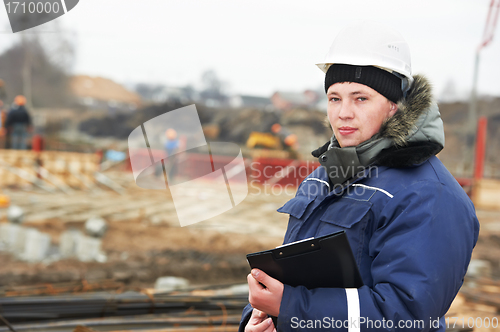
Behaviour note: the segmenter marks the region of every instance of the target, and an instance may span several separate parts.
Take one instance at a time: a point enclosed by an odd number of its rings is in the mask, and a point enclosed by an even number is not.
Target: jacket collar
[[[339,196],[343,195],[346,189],[350,186],[371,176],[373,170],[378,168],[377,175],[384,171],[387,168],[383,166],[379,167],[373,165],[362,169],[351,178],[341,183],[332,183],[325,167],[319,167],[306,178],[298,189],[298,194],[306,196]],[[303,186],[304,182],[308,182],[308,186]]]

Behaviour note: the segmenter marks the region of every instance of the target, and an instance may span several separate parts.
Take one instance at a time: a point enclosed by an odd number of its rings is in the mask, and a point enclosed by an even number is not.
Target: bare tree
[[[221,81],[214,70],[208,70],[203,73],[201,79],[203,85],[203,89],[200,94],[201,97],[206,100],[211,100],[215,101],[220,104],[224,104],[228,98],[224,92],[225,83]]]
[[[44,34],[41,38],[38,34],[24,35],[21,40],[0,54],[0,78],[4,81],[8,100],[12,100],[16,94],[25,94],[34,107],[58,107],[70,105],[72,97],[69,88],[69,76],[74,56],[73,46],[69,40],[55,33],[50,35]],[[51,38],[51,43],[47,40]]]

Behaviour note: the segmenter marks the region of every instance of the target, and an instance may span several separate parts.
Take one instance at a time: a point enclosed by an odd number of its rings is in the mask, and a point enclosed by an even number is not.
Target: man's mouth
[[[356,128],[351,127],[343,126],[345,127],[341,127],[338,129],[340,134],[343,135],[348,135],[353,133],[358,129]]]

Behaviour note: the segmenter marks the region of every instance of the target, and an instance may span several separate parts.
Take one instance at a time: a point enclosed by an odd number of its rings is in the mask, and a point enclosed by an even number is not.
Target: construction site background
[[[164,303],[158,293],[175,291],[201,303],[196,296],[237,295],[237,299],[226,297],[224,306],[203,302],[211,311],[211,316],[199,324],[206,326],[222,325],[222,330],[234,331],[238,322],[238,312],[245,303],[245,283],[249,268],[245,254],[281,245],[288,217],[275,211],[295,194],[293,189],[306,174],[283,173],[282,169],[302,167],[310,171],[319,166],[309,153],[329,140],[332,133],[326,122],[326,113],[315,105],[322,99],[310,91],[293,95],[277,92],[267,99],[240,98],[237,104],[218,90],[213,73],[204,73],[210,84],[202,91],[179,89],[159,99],[144,85],[133,91],[107,79],[84,76],[73,77],[54,66],[50,74],[60,78],[52,88],[33,72],[29,110],[34,122],[34,134],[42,139],[37,148],[23,151],[0,148],[0,315],[17,324],[54,321],[60,317],[57,312],[30,316],[29,310],[20,315],[20,308],[10,311],[9,297],[22,304],[22,298],[101,291],[122,295],[128,302],[127,291],[136,291],[144,296],[138,303],[150,307]],[[142,189],[135,184],[127,154],[127,139],[132,130],[149,119],[192,103],[196,104],[207,141],[233,142],[241,147],[245,160],[268,165],[274,171],[263,177],[247,167],[249,194],[243,202],[224,214],[187,227],[180,227],[170,192]],[[500,161],[498,154],[500,138],[500,97],[486,97],[478,100],[478,113],[488,119],[482,179],[473,179],[475,136],[467,132],[469,103],[461,101],[439,104],[445,127],[446,147],[438,156],[474,200],[481,225],[481,233],[463,289],[447,314],[465,331],[459,319],[473,317],[499,317],[500,305]],[[5,105],[9,104],[15,95],[24,91],[20,70],[24,66],[1,67],[9,59],[20,60],[26,55],[21,44],[0,55],[0,76],[5,82]],[[277,123],[297,138],[288,148],[271,129]],[[188,316],[187,323],[180,318],[173,323],[166,318],[159,323],[175,327],[193,324],[199,317]],[[34,42],[31,57],[44,54],[43,48]],[[173,286],[161,287],[162,277],[174,277]],[[206,198],[194,189],[190,194],[202,205]],[[243,288],[227,288],[221,293],[213,289],[243,284]],[[195,304],[181,308],[192,315]],[[490,331],[494,328],[477,327],[475,322],[474,331]],[[259,106],[245,106],[244,100],[255,102]],[[114,297],[102,300],[108,304],[118,299]],[[36,65],[49,66],[48,62],[40,61]],[[257,141],[248,144],[253,134]],[[231,308],[227,298],[236,303]],[[119,305],[113,302],[118,316]],[[220,314],[230,307],[231,313]],[[64,93],[53,92],[63,87]],[[0,331],[8,330],[0,324]],[[142,309],[133,312],[143,314]]]
[[[281,243],[287,222],[286,216],[275,211],[295,194],[292,190],[281,190],[279,180],[272,186],[261,179],[252,178],[248,170],[250,192],[244,202],[222,215],[189,227],[179,227],[174,206],[169,193],[143,189],[136,186],[126,158],[123,162],[109,161],[104,157],[107,151],[127,152],[127,134],[137,125],[157,115],[184,106],[179,103],[165,103],[113,114],[106,110],[56,109],[30,109],[31,115],[45,117],[45,126],[38,129],[45,139],[45,150],[38,154],[31,151],[0,150],[0,159],[9,165],[36,174],[32,160],[42,157],[43,163],[62,183],[48,191],[0,166],[1,191],[12,205],[20,207],[24,214],[22,226],[50,236],[48,255],[38,258],[21,257],[27,254],[24,247],[21,254],[5,249],[1,250],[0,291],[4,296],[50,294],[50,290],[39,286],[49,284],[55,286],[85,281],[94,285],[109,285],[110,280],[123,289],[152,289],[159,278],[169,276],[186,278],[192,287],[226,284],[244,284],[249,269],[245,257],[246,253],[272,248]],[[480,100],[481,112],[489,117],[484,174],[487,179],[487,209],[479,208],[477,213],[481,223],[480,239],[474,252],[471,276],[449,313],[450,317],[471,316],[492,317],[500,307],[500,265],[497,258],[500,253],[500,212],[498,208],[500,161],[495,153],[499,139],[500,99]],[[313,162],[310,151],[326,142],[331,134],[325,123],[325,112],[297,109],[283,112],[254,109],[220,109],[196,104],[208,140],[236,142],[240,145],[246,159],[264,158],[282,160],[283,168],[291,163],[290,154],[283,149],[248,148],[245,143],[252,132],[270,133],[271,124],[278,122],[298,136],[298,160]],[[457,178],[472,178],[473,159],[465,155],[464,147],[473,142],[461,132],[467,118],[467,103],[440,104],[446,132],[446,147],[438,156]],[[68,257],[56,250],[68,232],[85,233],[85,222],[94,217],[102,218],[108,226],[96,255],[85,253]],[[71,174],[70,169],[57,174],[57,160],[67,160],[80,175]],[[8,210],[6,206],[0,210],[0,225],[8,225]],[[96,173],[105,175],[112,185],[96,181]],[[472,182],[465,189],[471,191]]]

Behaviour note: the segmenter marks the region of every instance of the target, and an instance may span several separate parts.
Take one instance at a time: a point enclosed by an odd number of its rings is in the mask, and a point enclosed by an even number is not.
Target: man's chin
[[[339,144],[341,148],[350,147],[359,145],[361,143],[359,140],[352,138],[348,138],[350,139],[346,139],[338,140]]]

